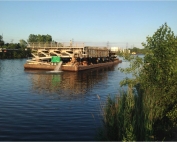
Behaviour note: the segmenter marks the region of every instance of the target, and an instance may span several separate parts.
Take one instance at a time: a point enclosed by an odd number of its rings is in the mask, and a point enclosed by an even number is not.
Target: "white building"
[[[130,50],[121,48],[119,47],[111,47],[111,51],[118,52],[119,51],[123,53],[127,52],[130,53]]]
[[[111,51],[117,52],[121,49],[119,47],[111,47]]]

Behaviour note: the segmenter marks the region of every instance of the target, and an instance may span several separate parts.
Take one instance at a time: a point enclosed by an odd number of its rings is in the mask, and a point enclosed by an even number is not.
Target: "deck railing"
[[[84,43],[74,43],[62,42],[64,43],[56,42],[44,42],[46,43],[40,42],[31,42],[33,43],[28,43],[27,49],[28,48],[57,48],[68,47],[72,48],[73,47],[79,47],[83,48],[85,46]]]

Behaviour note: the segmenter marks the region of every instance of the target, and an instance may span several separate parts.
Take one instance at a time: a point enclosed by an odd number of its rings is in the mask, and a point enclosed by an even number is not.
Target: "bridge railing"
[[[29,42],[27,48],[52,48],[67,47],[84,47],[84,43],[74,43],[62,42],[64,43],[58,42],[44,42],[46,43],[42,42],[31,42],[30,44]]]

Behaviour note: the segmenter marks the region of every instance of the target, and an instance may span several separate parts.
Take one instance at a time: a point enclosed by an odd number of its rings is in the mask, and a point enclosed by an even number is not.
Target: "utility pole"
[[[126,43],[126,50],[128,47],[128,43]]]
[[[128,43],[127,41],[126,46],[125,52],[129,51],[128,50]]]
[[[74,44],[74,39],[72,37],[72,47]]]
[[[109,40],[107,43],[107,48],[109,48]]]

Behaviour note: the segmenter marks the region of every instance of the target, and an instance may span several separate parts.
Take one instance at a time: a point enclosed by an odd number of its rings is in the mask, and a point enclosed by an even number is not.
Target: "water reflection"
[[[106,100],[108,94],[116,94],[119,81],[125,76],[117,70],[118,66],[123,66],[123,63],[117,65],[112,68],[102,68],[79,72],[64,72],[56,74],[57,73],[46,73],[46,71],[36,71],[24,70],[23,66],[27,60],[13,59],[15,60],[0,60],[0,107],[1,107],[0,112],[1,115],[0,120],[0,140],[9,141],[9,140],[26,141],[35,141],[33,140],[42,141],[89,141],[95,141],[94,137],[97,129],[102,123],[100,113],[100,103]],[[97,98],[96,94],[100,95],[101,101]]]
[[[56,74],[47,73],[43,71],[35,71],[25,70],[27,71],[25,72],[30,74],[30,78],[32,82],[31,84],[32,86],[32,90],[36,92],[37,94],[52,95],[56,98],[54,99],[60,99],[61,97],[67,99],[71,99],[79,97],[82,97],[94,87],[94,85],[102,81],[107,81],[108,77],[108,71],[114,70],[114,67],[103,67],[105,68],[100,68],[83,71],[77,72],[63,72]]]

